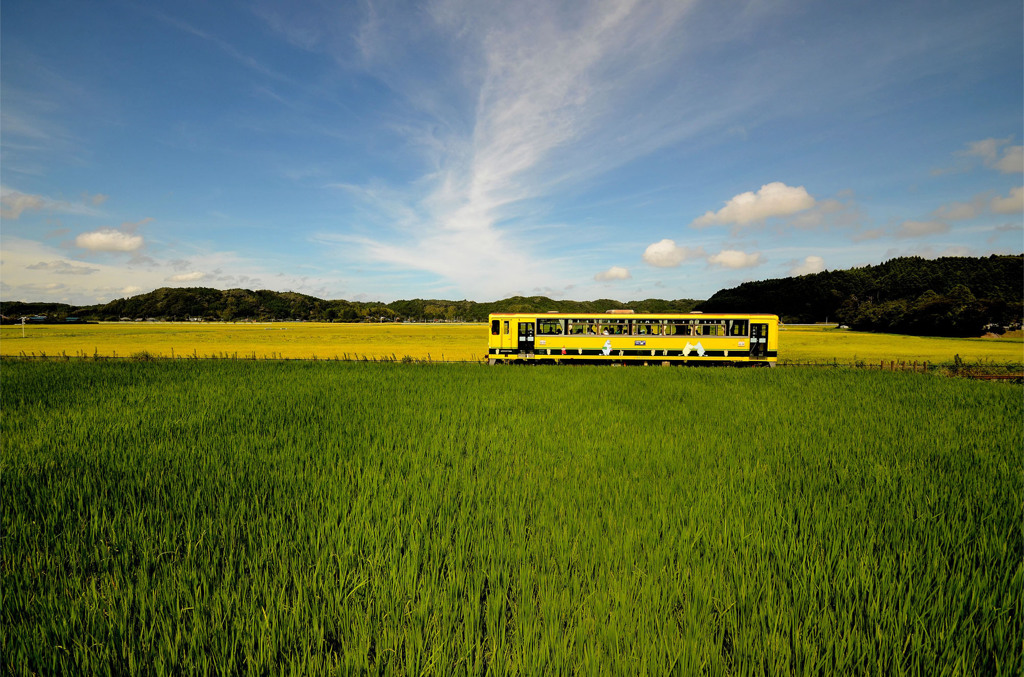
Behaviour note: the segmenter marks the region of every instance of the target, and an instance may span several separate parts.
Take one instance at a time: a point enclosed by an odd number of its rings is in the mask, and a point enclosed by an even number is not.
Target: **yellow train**
[[[636,314],[631,311],[610,311],[604,314],[545,313],[541,314],[497,313],[489,315],[489,345],[488,356],[490,364],[518,362],[640,364],[740,364],[776,366],[778,351],[778,316],[766,314]]]

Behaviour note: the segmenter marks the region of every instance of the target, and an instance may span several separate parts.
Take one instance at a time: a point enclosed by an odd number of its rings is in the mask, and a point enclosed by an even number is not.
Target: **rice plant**
[[[1013,675],[1024,671],[1024,485],[1022,403],[1019,387],[898,372],[704,369],[518,368],[386,363],[223,361],[30,362],[2,362],[2,439],[0,443],[0,660],[13,674],[710,674]]]

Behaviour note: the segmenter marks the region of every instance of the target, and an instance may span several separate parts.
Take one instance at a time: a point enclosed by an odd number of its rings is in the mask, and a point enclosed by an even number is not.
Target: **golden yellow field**
[[[813,363],[838,361],[844,363],[862,362],[868,364],[892,360],[912,362],[925,361],[934,364],[952,363],[956,354],[968,363],[1024,364],[1024,340],[1019,335],[1013,338],[961,338],[923,337],[842,330],[835,329],[834,325],[780,326],[779,343],[779,362]]]
[[[485,324],[424,324],[228,323],[156,323],[140,322],[84,325],[27,325],[23,339],[21,325],[0,327],[0,355],[15,356],[20,355],[128,357],[143,352],[162,357],[180,356],[197,357],[360,359],[401,359],[407,356],[417,360],[478,361],[487,357],[487,328]],[[785,326],[780,329],[780,363],[806,362],[877,363],[883,360],[924,361],[934,364],[951,363],[957,354],[967,363],[1024,364],[1024,340],[1019,335],[1012,338],[937,338],[855,332],[822,326]]]
[[[411,357],[417,360],[485,360],[487,352],[487,337],[485,324],[434,324],[228,323],[139,323],[105,323],[90,325],[28,325],[21,339],[21,325],[0,327],[0,355],[41,354],[92,355],[126,357],[144,351],[156,356],[236,357],[326,359],[360,358],[374,359]]]

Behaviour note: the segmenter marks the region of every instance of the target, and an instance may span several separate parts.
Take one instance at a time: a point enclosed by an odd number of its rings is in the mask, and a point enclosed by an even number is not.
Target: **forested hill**
[[[931,260],[915,257],[896,258],[879,265],[746,283],[734,288],[720,291],[696,307],[705,312],[767,312],[778,314],[785,322],[814,322],[830,319],[858,329],[924,335],[978,336],[987,325],[1013,326],[1021,323],[1024,291],[1024,256],[992,256],[987,258],[947,257]]]
[[[192,318],[229,321],[246,320],[364,321],[391,320],[416,321],[485,321],[491,312],[542,312],[551,311],[591,313],[626,307],[639,312],[688,312],[699,302],[690,298],[671,301],[652,299],[624,303],[608,299],[592,301],[557,301],[543,296],[513,297],[489,303],[441,300],[401,300],[390,303],[326,300],[293,292],[255,291],[241,289],[223,290],[208,288],[161,288],[152,292],[99,305],[78,307],[61,304],[6,302],[0,304],[0,310],[6,319],[42,313],[56,320],[74,316],[82,320],[156,319],[165,320],[186,320]]]

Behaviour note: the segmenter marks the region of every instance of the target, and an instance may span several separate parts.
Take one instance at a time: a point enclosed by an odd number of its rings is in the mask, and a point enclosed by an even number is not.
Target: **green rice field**
[[[1020,386],[922,374],[844,369],[687,369],[584,367],[483,367],[478,365],[214,360],[119,361],[5,361],[0,364],[0,671],[13,674],[496,675],[1020,675],[1024,670],[1024,400]]]

